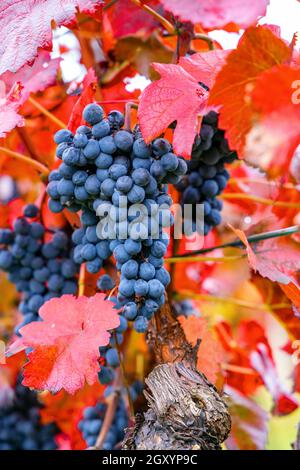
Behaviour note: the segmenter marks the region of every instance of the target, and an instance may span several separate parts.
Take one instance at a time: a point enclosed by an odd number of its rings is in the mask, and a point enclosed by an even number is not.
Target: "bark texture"
[[[196,353],[199,345],[194,348],[187,342],[183,331],[167,302],[154,318],[148,333],[148,342],[155,355],[157,365],[151,372],[145,382],[148,389],[144,392],[150,408],[142,415],[137,415],[134,427],[129,429],[123,443],[123,449],[150,450],[221,450],[221,444],[228,436],[231,426],[231,420],[227,405],[216,389],[207,379],[204,375],[196,370],[195,365]]]
[[[209,383],[205,376],[197,371],[187,367],[182,363],[157,365],[145,381],[149,391],[145,393],[150,408],[144,415],[137,418],[135,427],[128,432],[123,445],[123,449],[152,450],[219,450],[221,444],[229,434],[231,422],[227,406],[213,385]]]

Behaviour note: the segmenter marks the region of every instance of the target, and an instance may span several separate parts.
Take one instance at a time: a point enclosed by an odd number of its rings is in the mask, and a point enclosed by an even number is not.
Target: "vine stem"
[[[176,263],[197,262],[225,262],[232,261],[245,258],[247,255],[242,254],[244,255],[236,255],[220,257],[197,256],[177,257],[166,258],[165,261],[168,263]]]
[[[91,449],[101,450],[105,440],[107,434],[113,422],[115,415],[120,396],[120,389],[119,391],[120,383],[120,373],[119,373],[115,380],[114,386],[116,390],[110,395],[109,399],[102,427],[96,441],[95,446]]]
[[[262,180],[258,178],[241,177],[238,177],[234,178],[230,178],[230,184],[234,184],[237,185],[241,183],[252,183],[270,186],[272,186],[276,188],[283,188],[287,189],[296,190],[297,186],[292,183],[280,183],[276,181]]]
[[[243,193],[224,193],[220,198],[225,200],[228,199],[228,200],[233,199],[240,199],[249,200],[266,205],[290,208],[300,208],[300,203],[294,203],[283,201],[277,201],[270,199]]]
[[[78,285],[78,297],[83,296],[84,296],[85,284],[85,264],[82,264],[80,268],[79,278]]]
[[[273,231],[265,232],[247,237],[248,243],[253,243],[269,239],[291,235],[300,232],[300,225],[295,225],[297,226],[293,226]],[[192,256],[190,255],[204,254],[215,250],[220,249],[231,247],[244,247],[243,241],[239,240],[234,241],[230,242],[203,249],[197,250],[190,253],[186,253],[181,255],[177,255],[177,258],[184,258]],[[164,260],[168,261],[169,257]]]
[[[166,29],[168,33],[173,34],[175,33],[175,30],[172,24],[161,15],[150,7],[139,0],[131,0],[133,3],[146,11],[160,22],[162,26]]]
[[[117,3],[118,0],[111,0],[108,4],[104,5],[103,8],[104,11],[108,9],[116,3]]]
[[[236,373],[247,375],[256,375],[257,373],[253,370],[249,368],[239,366],[230,364],[222,363],[221,362],[221,366],[223,370]]]
[[[58,127],[63,128],[67,128],[67,125],[58,118],[55,116],[33,98],[29,96],[28,101],[35,107],[43,114],[55,123]]]
[[[209,50],[214,50],[214,44],[212,39],[207,35],[199,33],[195,33],[193,39],[194,40],[202,40],[204,41],[208,44]]]
[[[133,104],[133,106],[132,107],[137,109],[137,105],[134,103],[138,103],[140,101],[136,99],[120,99],[118,100],[107,100],[97,101],[97,103],[102,104],[112,104],[127,103],[132,102]]]
[[[122,377],[123,383],[127,393],[130,413],[131,416],[134,417],[134,409],[133,404],[130,393],[129,386],[127,381],[123,363],[119,343],[118,343],[116,331],[114,331],[113,334],[116,345],[116,347],[120,364],[120,370],[122,374]]]
[[[135,108],[137,109],[137,105],[134,103],[130,101],[126,103],[125,108],[125,117],[124,128],[128,131],[132,130],[131,129],[131,111],[134,107]]]
[[[0,146],[0,151],[18,160],[22,161],[27,164],[33,167],[42,173],[46,176],[48,175],[50,171],[49,170],[46,166],[39,162],[31,158],[20,153],[16,152],[4,147]]]
[[[290,308],[290,304],[283,303],[273,304],[257,304],[257,303],[229,297],[220,297],[208,294],[196,294],[192,292],[188,291],[184,291],[179,294],[175,294],[175,300],[180,300],[188,298],[192,298],[194,299],[211,301],[215,302],[228,303],[242,307],[252,309],[262,310],[266,311],[275,310],[279,310],[285,308]]]

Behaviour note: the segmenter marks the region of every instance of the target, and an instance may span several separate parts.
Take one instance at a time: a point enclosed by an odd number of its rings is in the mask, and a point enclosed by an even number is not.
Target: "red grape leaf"
[[[296,149],[300,143],[300,114],[299,99],[300,69],[290,67],[289,65],[280,65],[264,72],[258,79],[252,94],[252,97],[255,110],[255,123],[247,138],[245,153],[245,157],[251,164],[258,165],[265,171],[274,176],[281,176],[284,172],[288,170],[290,163]]]
[[[0,137],[4,137],[6,134],[8,132],[17,126],[24,126],[24,120],[22,116],[18,112],[20,106],[20,102],[22,94],[22,86],[18,83],[14,85],[6,94],[5,83],[0,81]]]
[[[68,127],[72,132],[75,132],[77,128],[83,122],[82,115],[83,110],[85,106],[93,101],[95,95],[97,82],[97,78],[93,68],[90,68],[84,78],[82,85],[82,91],[81,95],[78,99],[73,108],[72,113],[69,120]]]
[[[249,356],[252,350],[256,349],[258,343],[263,343],[269,346],[264,330],[258,322],[249,320],[242,320],[233,335],[232,329],[228,322],[223,321],[216,324],[215,329],[219,337],[220,342],[226,352],[225,360],[226,368],[226,383],[235,388],[246,395],[250,395],[255,392],[258,386],[262,385],[263,383],[258,373],[252,369]],[[250,370],[248,374],[239,374],[239,367]],[[270,355],[272,354],[270,347],[269,349]]]
[[[229,397],[229,409],[232,421],[231,433],[226,441],[226,447],[230,450],[264,450],[267,442],[269,413],[268,413],[252,400],[251,400],[234,388],[225,384],[224,391]]]
[[[35,93],[43,90],[54,83],[55,83],[57,71],[61,60],[62,59],[58,58],[51,60],[49,52],[44,51],[40,51],[32,66],[26,64],[19,69],[17,73],[13,73],[8,71],[1,75],[0,78],[10,89],[14,84],[19,82],[22,84],[21,101],[23,103],[31,93]]]
[[[116,4],[107,9],[103,14],[108,17],[112,28],[114,36],[116,39],[128,36],[139,36],[145,39],[151,34],[151,32],[159,26],[159,22],[147,12],[129,0],[119,0]],[[157,9],[158,2],[157,0],[147,1],[147,6],[157,10],[163,10],[161,6]]]
[[[298,404],[295,399],[289,392],[281,381],[274,360],[271,347],[264,329],[257,321],[251,320],[242,320],[239,324],[234,338],[228,323],[220,322],[215,326],[223,346],[226,351],[228,356],[227,373],[226,382],[246,395],[252,394],[258,386],[264,384],[271,394],[274,400],[274,412],[277,414],[288,414],[297,408]],[[248,374],[241,374],[238,369],[240,366],[249,370]]]
[[[208,327],[207,321],[202,317],[197,317],[192,315],[188,317],[179,316],[178,319],[188,341],[194,346],[197,344],[197,340],[201,339],[197,354],[197,369],[203,372],[212,383],[216,383],[220,369],[220,365],[223,357],[222,350],[218,341]]]
[[[14,127],[23,125],[24,121],[22,116],[17,113],[22,104],[26,101],[30,94],[38,91],[42,91],[55,81],[57,70],[61,59],[50,60],[50,54],[44,51],[41,51],[33,66],[25,65],[16,73],[6,72],[0,76],[0,137],[4,137],[6,133],[13,129]]]
[[[174,132],[173,144],[175,152],[184,156],[190,155],[195,136],[199,130],[200,122],[198,116],[203,115],[206,106],[207,96],[206,90],[198,84],[198,82],[179,65],[171,64],[160,64],[156,63],[152,65],[161,76],[161,78],[148,86],[144,91],[141,96],[138,114],[142,133],[144,138],[148,142],[162,133],[172,122],[177,121],[176,128]]]
[[[138,115],[143,136],[148,142],[165,131],[168,126],[175,121],[177,122],[174,133],[173,142],[175,152],[184,156],[190,156],[195,136],[198,133],[202,115],[206,113],[206,107],[208,95],[207,91],[198,83],[200,78],[204,84],[213,82],[216,75],[226,58],[226,52],[210,51],[210,52],[195,54],[192,59],[181,59],[179,65],[154,63],[153,67],[162,77],[148,86],[141,95]]]
[[[291,339],[296,339],[300,338],[300,316],[296,316],[287,299],[283,287],[288,288],[294,284],[290,284],[286,286],[279,284],[282,290],[278,289],[278,285],[268,280],[257,275],[254,279],[255,281],[255,286],[258,290],[264,303],[270,305],[270,312],[279,322],[287,332]],[[292,302],[294,301],[292,292],[290,292],[289,297]],[[274,304],[278,308],[271,308]],[[298,292],[298,304],[299,302],[299,294]],[[296,286],[294,288],[299,292]],[[295,291],[293,296],[296,296]]]
[[[109,343],[110,335],[107,330],[113,329],[119,325],[119,318],[117,312],[113,309],[114,303],[105,300],[105,294],[97,294],[93,297],[81,297],[77,298],[71,295],[65,295],[60,298],[54,298],[44,304],[38,312],[43,322],[33,322],[23,327],[20,331],[22,335],[24,346],[34,348],[29,355],[29,360],[24,369],[24,376],[23,385],[41,390],[48,390],[54,393],[62,389],[72,394],[84,386],[85,380],[91,385],[97,380],[97,374],[100,369],[98,362],[100,346],[104,346]]]
[[[243,155],[246,136],[252,127],[253,107],[251,100],[251,93],[255,85],[257,78],[265,71],[288,60],[291,55],[291,49],[267,27],[260,26],[255,28],[251,27],[245,32],[240,41],[236,50],[232,51],[227,58],[227,63],[220,71],[211,90],[208,104],[219,107],[220,116],[219,123],[220,128],[225,129],[227,137],[229,141],[230,147],[236,149],[239,155]]]
[[[273,361],[270,357],[265,344],[258,344],[256,351],[252,351],[250,357],[251,365],[260,375],[265,385],[271,394],[274,400],[274,408],[273,412],[278,415],[284,415],[289,414],[298,408],[299,404],[293,396],[289,392],[281,382]]]
[[[2,0],[0,7],[0,75],[8,70],[15,72],[25,64],[32,61],[35,57],[39,48],[52,49],[52,38],[51,23],[54,21],[57,26],[68,26],[75,22],[77,9],[93,16],[97,15],[102,4],[102,0],[68,0],[66,3],[62,0],[22,0],[17,2],[14,0]]]
[[[224,64],[231,50],[215,50],[207,52],[193,54],[192,56],[188,57],[181,57],[179,63],[179,64],[199,82],[204,83],[207,87],[211,88],[213,86],[216,76]]]
[[[260,275],[269,279],[274,282],[278,282],[285,285],[293,284],[299,288],[296,276],[297,271],[300,269],[299,248],[298,244],[290,239],[288,242],[284,240],[272,239],[263,240],[255,244],[255,252],[250,245],[243,231],[233,228],[231,225],[230,227],[242,241],[246,247],[248,257],[250,265],[254,271],[258,271]]]
[[[269,0],[254,0],[250,3],[243,0],[204,0],[160,0],[165,8],[185,21],[190,21],[194,24],[199,23],[207,29],[217,28],[228,25],[230,23],[235,23],[244,28],[256,23],[258,17],[265,14]]]

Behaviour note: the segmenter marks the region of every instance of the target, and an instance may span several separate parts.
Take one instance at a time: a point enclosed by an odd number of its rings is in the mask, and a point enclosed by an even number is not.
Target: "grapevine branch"
[[[242,259],[246,257],[246,255],[242,254],[244,255],[236,255],[220,257],[197,256],[177,257],[167,258],[165,261],[172,264],[176,263],[197,262],[228,262],[237,260]]]
[[[131,416],[134,416],[134,409],[131,397],[130,392],[129,386],[127,381],[123,363],[121,353],[119,344],[117,339],[117,335],[115,331],[114,330],[113,334],[116,345],[116,349],[117,349],[120,366],[120,370],[122,374],[122,377],[123,383],[127,393],[129,406]]]
[[[85,287],[85,264],[82,264],[80,268],[79,278],[78,285],[78,295],[79,297],[84,295]]]
[[[255,243],[259,241],[275,238],[291,235],[300,232],[300,225],[295,225],[297,226],[293,226],[278,230],[265,232],[247,237],[248,243]],[[231,247],[244,247],[244,243],[240,240],[236,240],[231,242],[226,243],[207,248],[202,249],[179,255],[175,258],[166,258],[166,261],[173,260],[169,262],[175,262],[180,260],[180,258],[184,258],[191,257],[191,255],[204,254],[215,250],[220,249]]]
[[[193,39],[198,40],[202,40],[206,42],[207,43],[210,50],[214,50],[214,44],[212,39],[207,35],[199,33],[195,33]]]
[[[102,105],[109,104],[116,104],[132,102],[138,103],[138,100],[132,99],[118,99],[114,100],[107,100],[97,101],[99,105],[100,104]],[[137,109],[137,105],[135,103],[132,107]]]
[[[257,375],[257,372],[249,368],[244,367],[236,365],[231,364],[221,363],[221,366],[224,371],[227,371],[240,374],[247,375]]]
[[[134,107],[134,109],[138,109],[137,105],[134,103],[130,101],[126,103],[125,108],[125,117],[124,128],[129,131],[130,131],[131,127],[131,111]]]
[[[39,162],[29,157],[22,154],[1,146],[0,148],[0,152],[6,153],[8,155],[29,165],[33,167],[44,175],[46,176],[49,174],[49,170],[46,166]]]
[[[28,101],[43,114],[48,118],[54,122],[59,128],[65,128],[68,126],[64,123],[58,118],[50,112],[43,106],[34,99],[35,98],[30,97],[29,96]]]
[[[109,400],[106,411],[102,427],[100,432],[97,438],[96,443],[94,447],[95,450],[101,450],[105,441],[106,436],[113,422],[118,404],[120,396],[120,392],[117,388],[112,394]]]
[[[34,147],[28,138],[26,128],[18,127],[17,126],[16,130],[26,150],[30,157],[31,158],[35,160],[36,159],[36,155],[34,151]]]
[[[106,10],[113,6],[114,4],[118,2],[118,0],[111,0],[110,2],[103,6],[103,10]]]
[[[241,193],[226,193],[220,196],[221,199],[241,199],[250,200],[264,205],[291,208],[300,208],[300,203],[295,203],[277,200],[274,200],[257,196],[249,194]]]
[[[196,294],[192,292],[188,291],[182,291],[182,292],[175,294],[174,297],[175,300],[182,300],[188,298],[192,298],[198,300],[203,300],[216,302],[227,303],[250,309],[262,310],[267,311],[274,310],[278,310],[286,308],[290,308],[290,304],[285,303],[271,304],[258,304],[254,302],[228,297],[221,297],[208,294]]]
[[[146,11],[160,22],[163,27],[171,34],[175,34],[175,30],[172,24],[157,12],[147,5],[143,3],[139,0],[131,0],[133,3]]]
[[[230,178],[230,182],[231,186],[233,184],[237,185],[241,183],[246,183],[254,184],[252,183],[258,184],[272,186],[276,188],[281,188],[293,190],[298,190],[297,186],[292,183],[288,182],[289,183],[279,183],[275,181],[265,180],[264,180],[257,178],[241,177],[238,177],[234,178]]]

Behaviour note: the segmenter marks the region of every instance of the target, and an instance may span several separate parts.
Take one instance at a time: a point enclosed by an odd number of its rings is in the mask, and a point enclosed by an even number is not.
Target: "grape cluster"
[[[199,136],[196,137],[193,148],[191,160],[188,163],[188,170],[186,176],[181,179],[175,186],[181,193],[181,204],[192,204],[195,210],[196,204],[203,204],[204,214],[204,235],[207,235],[213,228],[221,223],[221,219],[222,201],[217,198],[225,188],[229,178],[229,174],[225,167],[225,163],[231,163],[238,158],[236,152],[230,150],[224,131],[218,128],[218,114],[212,111],[203,118]],[[197,227],[196,222],[196,210],[193,211],[192,232],[196,231]]]
[[[25,316],[22,322],[17,328],[17,332],[22,326],[39,319],[38,312],[41,306],[47,301],[54,297],[58,297],[64,294],[77,294],[77,277],[79,266],[73,261],[73,252],[69,234],[62,230],[55,231],[48,234],[51,240],[44,242],[46,231],[45,227],[38,221],[39,211],[35,205],[31,204],[24,207],[24,215],[15,220],[12,229],[0,229],[0,268],[8,273],[9,280],[15,284],[17,291],[23,295],[18,309]]]
[[[53,423],[45,425],[42,425],[40,421],[40,410],[42,406],[38,401],[35,393],[31,391],[27,388],[21,385],[21,377],[19,376],[14,392],[14,398],[12,403],[7,405],[2,405],[0,409],[0,450],[55,450],[56,446],[54,438],[58,431],[56,427]]]
[[[103,109],[96,104],[90,104],[83,110],[83,118],[89,125],[80,126],[74,134],[67,130],[59,130],[54,137],[57,147],[56,156],[62,160],[60,167],[50,174],[49,183],[47,190],[50,197],[49,208],[56,213],[66,207],[72,211],[81,210],[81,228],[75,231],[72,238],[76,246],[74,250],[74,259],[76,263],[85,263],[88,272],[97,273],[111,254],[115,257],[117,269],[121,272],[117,301],[117,307],[124,307],[121,319],[121,329],[127,324],[126,320],[134,321],[134,328],[139,332],[146,332],[148,321],[165,300],[165,288],[169,282],[169,274],[163,266],[163,257],[168,247],[168,236],[162,230],[171,226],[174,220],[170,210],[172,200],[167,193],[167,183],[177,184],[187,169],[186,161],[172,153],[172,147],[166,139],[159,138],[147,146],[138,129],[131,131],[123,129],[124,117],[119,111],[112,111],[105,119]],[[117,362],[116,352],[108,352],[108,362]],[[103,281],[100,277],[98,284],[99,289],[103,290]]]
[[[99,403],[94,407],[87,407],[84,411],[82,420],[79,422],[78,427],[82,433],[84,439],[88,448],[96,444],[97,437],[102,427],[105,414],[107,407],[106,403]],[[123,397],[120,397],[113,422],[106,436],[102,449],[105,450],[113,450],[117,445],[123,441],[125,429],[128,427],[128,415]]]

